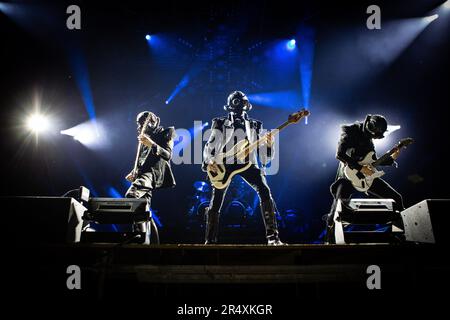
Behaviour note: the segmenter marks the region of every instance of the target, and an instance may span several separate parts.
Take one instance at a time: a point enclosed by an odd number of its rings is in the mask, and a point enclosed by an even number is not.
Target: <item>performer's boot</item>
[[[285,245],[279,238],[278,226],[277,224],[275,210],[273,200],[272,200],[267,203],[261,204],[263,217],[264,219],[264,223],[266,231],[267,244],[272,246]]]
[[[326,217],[326,229],[325,244],[333,244],[335,243],[334,226],[334,212],[327,214]]]
[[[218,212],[210,211],[208,207],[205,211],[206,222],[205,239],[205,244],[213,244],[217,243],[218,232],[219,226],[219,218],[220,214]]]

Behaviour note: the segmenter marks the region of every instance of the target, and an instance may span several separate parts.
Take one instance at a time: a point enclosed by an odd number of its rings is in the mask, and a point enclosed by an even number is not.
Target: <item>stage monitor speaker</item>
[[[49,243],[56,244],[79,242],[81,234],[83,221],[82,216],[87,209],[75,199],[68,197],[1,197],[2,211],[2,229],[7,231],[2,233],[3,243],[22,244],[45,244]]]
[[[147,207],[147,199],[123,198],[90,198],[87,205],[88,209],[82,218],[87,221],[94,221],[103,224],[125,224],[139,222],[145,222],[150,220],[150,213]]]
[[[405,237],[407,241],[423,243],[435,243],[440,244],[445,243],[449,243],[448,227],[450,224],[450,199],[426,199],[402,211],[401,214],[405,229]]]

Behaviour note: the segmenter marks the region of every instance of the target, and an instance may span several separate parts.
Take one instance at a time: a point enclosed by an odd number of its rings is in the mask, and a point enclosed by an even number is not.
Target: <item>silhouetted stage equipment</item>
[[[449,244],[449,234],[448,232],[450,224],[450,199],[426,199],[406,209],[401,213],[405,228],[405,237],[407,241],[426,243]]]
[[[401,220],[401,214],[393,209],[394,200],[390,199],[352,199],[350,200],[339,200],[333,217],[335,224],[335,238],[336,244],[355,243],[387,243],[398,242],[404,232],[393,224]]]
[[[81,242],[109,242],[120,243],[124,242],[145,243],[149,243],[151,215],[147,207],[147,202],[145,199],[123,198],[90,198],[88,202],[88,208],[83,216],[83,220],[89,224],[82,233]],[[115,231],[101,231],[106,228],[96,228],[96,225],[114,225]],[[117,226],[115,225],[127,225],[125,226]]]
[[[82,216],[86,208],[79,202],[73,198],[69,197],[23,197],[2,197],[2,203],[4,211],[2,217],[2,222],[3,228],[2,235],[7,243],[22,244],[30,243],[37,244],[43,244],[50,243],[55,244],[79,242],[82,229]]]

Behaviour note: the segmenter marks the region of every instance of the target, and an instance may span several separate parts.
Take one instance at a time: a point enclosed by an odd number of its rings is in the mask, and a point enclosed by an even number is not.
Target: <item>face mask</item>
[[[373,120],[369,120],[371,121],[368,121],[366,126],[366,130],[371,134],[372,138],[377,139],[383,138],[384,131],[380,131],[378,127],[377,129],[375,122]]]

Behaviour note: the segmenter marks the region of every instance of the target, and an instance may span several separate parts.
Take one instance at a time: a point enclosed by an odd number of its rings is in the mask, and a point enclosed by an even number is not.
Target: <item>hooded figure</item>
[[[352,169],[356,169],[363,173],[370,169],[358,163],[370,152],[376,150],[372,139],[379,139],[383,138],[388,126],[385,118],[381,115],[372,115],[368,114],[363,122],[356,122],[350,125],[343,125],[340,139],[337,146],[336,158],[340,161],[336,178],[330,189],[334,199],[331,210],[327,218],[327,242],[333,243],[335,241],[334,236],[334,225],[333,216],[339,199],[350,199],[353,193],[357,192],[350,181],[345,177],[344,170],[346,164]],[[395,201],[395,210],[402,211],[404,208],[402,196],[383,179],[377,177],[366,193],[377,198],[389,198]],[[399,153],[386,159],[380,166],[389,166],[396,165],[395,160]],[[376,158],[375,152],[374,156]]]

